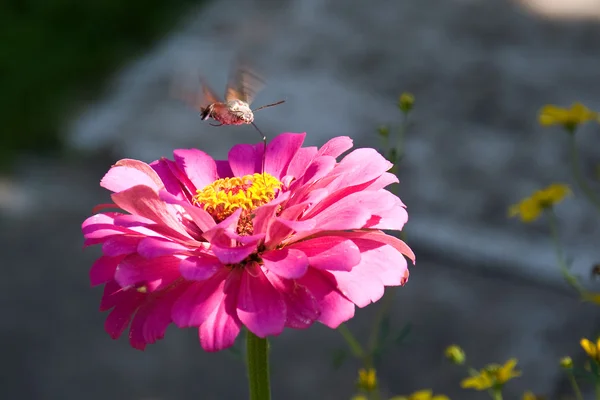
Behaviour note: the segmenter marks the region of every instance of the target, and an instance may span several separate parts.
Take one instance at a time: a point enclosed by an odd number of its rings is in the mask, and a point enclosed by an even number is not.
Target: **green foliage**
[[[185,8],[203,0],[90,0],[86,1],[68,0],[6,0],[0,4],[0,117],[3,132],[0,136],[0,168],[6,167],[16,153],[24,151],[43,151],[59,149],[61,141],[59,134],[60,125],[64,120],[66,111],[73,107],[75,98],[86,99],[85,93],[97,91],[103,79],[119,65],[149,45],[170,27]]]

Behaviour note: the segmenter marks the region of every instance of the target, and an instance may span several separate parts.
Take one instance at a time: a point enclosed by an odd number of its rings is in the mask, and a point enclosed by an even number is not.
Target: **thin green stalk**
[[[502,392],[500,388],[496,388],[493,390],[493,394],[492,398],[495,400],[503,400]]]
[[[574,392],[576,399],[577,400],[583,400],[583,397],[578,384],[572,372],[570,370],[567,374],[570,383]]]
[[[266,338],[260,338],[248,330],[247,331],[246,344],[248,380],[249,384],[250,400],[270,400],[271,395],[270,390],[268,355],[268,342]]]
[[[570,273],[566,262],[563,253],[562,246],[559,235],[558,228],[558,224],[556,216],[552,208],[548,208],[546,212],[548,218],[550,230],[554,245],[558,264],[563,276],[568,283],[582,296],[585,292],[584,288],[580,285],[576,278]]]
[[[353,355],[358,358],[362,360],[365,358],[365,353],[362,347],[358,341],[350,331],[345,324],[341,324],[337,329],[343,337],[347,343]]]
[[[582,191],[587,198],[590,203],[600,212],[600,199],[588,184],[584,177],[580,167],[579,154],[577,147],[575,131],[569,134],[569,142],[571,163],[571,167],[573,176],[576,183]]]
[[[397,287],[388,287],[384,294],[377,312],[367,344],[367,354],[365,358],[365,368],[374,368],[374,363],[373,354],[378,344],[379,334],[381,324],[386,315],[387,315],[395,297]]]

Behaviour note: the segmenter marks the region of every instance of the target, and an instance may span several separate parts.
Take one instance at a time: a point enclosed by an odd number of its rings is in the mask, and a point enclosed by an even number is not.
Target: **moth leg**
[[[218,126],[223,126],[223,123],[217,124],[210,123],[211,126],[220,127]]]

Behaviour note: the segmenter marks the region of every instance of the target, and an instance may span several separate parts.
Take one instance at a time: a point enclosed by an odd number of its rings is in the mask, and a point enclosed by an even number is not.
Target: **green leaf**
[[[400,345],[404,344],[405,341],[411,332],[412,326],[410,323],[408,323],[404,325],[404,326],[396,336],[394,340],[394,341],[396,345]]]
[[[381,320],[379,328],[378,343],[378,347],[382,347],[388,338],[390,333],[391,319],[388,313]]]
[[[339,369],[343,364],[347,358],[348,354],[346,350],[342,348],[337,348],[339,349],[334,350],[332,358],[332,365],[335,370]]]

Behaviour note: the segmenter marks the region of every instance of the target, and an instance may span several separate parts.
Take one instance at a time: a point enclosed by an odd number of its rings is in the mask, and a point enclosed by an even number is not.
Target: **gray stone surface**
[[[388,351],[379,372],[389,393],[403,393],[429,386],[454,398],[468,400],[482,397],[457,388],[462,372],[444,363],[441,356],[444,346],[455,341],[465,346],[474,366],[518,356],[525,375],[508,388],[506,399],[516,399],[525,388],[554,395],[563,382],[556,362],[563,354],[581,355],[577,341],[597,329],[597,309],[577,301],[561,282],[543,222],[527,227],[505,217],[506,207],[532,190],[555,181],[568,180],[566,138],[558,129],[544,130],[536,126],[535,112],[545,103],[569,104],[577,99],[598,110],[597,82],[600,69],[600,28],[595,20],[565,20],[540,16],[510,1],[345,1],[289,0],[280,2],[220,0],[203,11],[193,12],[179,30],[116,76],[106,96],[74,118],[68,130],[74,149],[93,153],[108,149],[109,156],[76,160],[24,160],[16,174],[0,183],[0,239],[7,286],[2,292],[3,317],[1,330],[3,351],[2,398],[63,399],[216,399],[245,398],[244,365],[228,354],[203,354],[193,331],[169,330],[166,339],[140,353],[129,348],[124,340],[114,343],[102,330],[105,315],[97,312],[100,290],[88,288],[87,272],[99,249],[82,251],[79,226],[94,205],[108,199],[97,183],[105,171],[119,156],[152,160],[178,147],[200,147],[221,158],[233,143],[258,139],[250,127],[214,128],[202,123],[196,113],[165,97],[169,80],[176,73],[193,82],[193,74],[201,70],[218,90],[223,85],[239,38],[251,39],[242,46],[254,53],[270,81],[255,104],[286,98],[286,104],[257,114],[257,121],[266,132],[308,132],[307,143],[317,145],[336,135],[352,135],[357,145],[378,146],[373,127],[400,119],[394,105],[400,91],[410,90],[418,97],[399,192],[409,208],[408,240],[419,256],[407,286],[397,292],[392,323],[398,328],[410,320],[414,325],[410,344]],[[339,372],[331,369],[329,352],[342,344],[338,334],[319,326],[306,331],[288,331],[272,342],[274,398],[299,399],[342,399],[350,396],[357,364],[347,363]],[[590,264],[600,259],[597,217],[578,195],[557,209],[574,270],[587,275]],[[597,160],[598,127],[587,127],[581,134],[581,149],[589,171]],[[350,326],[364,338],[376,305],[358,313]]]

